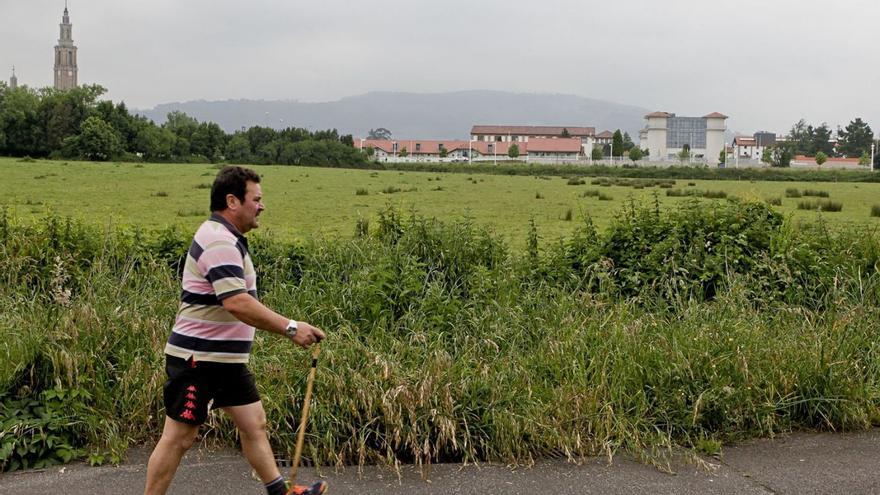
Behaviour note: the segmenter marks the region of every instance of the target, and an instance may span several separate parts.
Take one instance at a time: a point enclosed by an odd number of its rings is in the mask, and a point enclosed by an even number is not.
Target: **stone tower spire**
[[[77,47],[73,44],[72,33],[72,28],[66,1],[60,28],[60,36],[58,43],[55,47],[54,84],[55,89],[66,90],[74,88],[78,85],[77,80],[78,73],[77,60]]]
[[[13,65],[12,71],[12,75],[10,79],[10,83],[9,85],[10,89],[16,89],[18,85],[17,76],[16,78],[15,72],[15,68]]]

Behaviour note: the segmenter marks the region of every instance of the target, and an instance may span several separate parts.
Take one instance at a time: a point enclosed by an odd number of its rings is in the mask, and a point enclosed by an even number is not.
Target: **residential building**
[[[595,141],[597,145],[607,145],[605,144],[611,145],[613,142],[613,137],[614,133],[608,130],[606,130],[596,135]]]
[[[354,138],[354,146],[362,150],[372,147],[375,158],[381,161],[503,161],[515,160],[531,162],[548,162],[552,163],[578,161],[582,156],[582,143],[579,137],[563,138],[541,138],[531,137],[528,142],[518,141],[467,141],[445,140],[378,140]],[[509,157],[510,148],[515,145],[518,147],[518,156],[514,158]],[[406,156],[401,156],[402,150],[406,150]]]
[[[61,90],[68,90],[77,87],[78,83],[77,48],[73,43],[72,34],[72,25],[70,22],[69,14],[66,4],[60,26],[60,37],[55,48],[54,83],[55,88]]]
[[[583,154],[591,151],[595,142],[595,127],[569,126],[532,126],[510,125],[473,125],[471,132],[471,140],[479,142],[506,142],[511,141],[523,143],[527,142],[531,139],[577,138],[581,140],[581,146]]]
[[[733,139],[733,155],[735,159],[743,159],[757,161],[761,160],[766,149],[776,143],[777,138],[775,133],[760,131],[751,136],[738,136]]]
[[[725,147],[724,136],[726,129],[725,121],[728,117],[722,114],[715,112],[702,117],[678,117],[674,113],[660,112],[654,112],[645,116],[647,123],[640,135],[647,137],[640,145],[644,148],[646,141],[650,161],[677,161],[682,151],[686,149],[690,152],[692,161],[703,162],[713,165],[717,165],[721,154]]]

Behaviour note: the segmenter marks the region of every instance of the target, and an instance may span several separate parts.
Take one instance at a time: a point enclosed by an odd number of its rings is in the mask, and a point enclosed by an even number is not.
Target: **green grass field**
[[[621,185],[600,186],[587,177],[584,185],[568,185],[567,178],[361,170],[275,166],[253,166],[263,177],[263,189],[267,206],[261,229],[286,240],[322,235],[330,237],[352,235],[358,218],[375,219],[378,211],[391,204],[405,211],[414,209],[422,215],[449,220],[470,217],[480,225],[490,225],[515,245],[523,244],[530,218],[534,218],[541,236],[549,240],[568,233],[588,214],[600,228],[607,225],[614,214],[631,199],[638,205],[653,205],[655,194],[662,208],[694,199],[688,196],[666,197],[667,190],[655,186],[638,189]],[[173,224],[192,230],[207,215],[209,188],[218,167],[210,165],[65,162],[42,161],[28,162],[0,157],[0,170],[7,190],[0,203],[20,219],[43,216],[48,210],[81,218],[97,224],[120,223],[155,229]],[[880,225],[880,218],[871,216],[871,208],[880,202],[880,183],[769,182],[678,180],[672,188],[679,190],[723,191],[729,196],[761,201],[780,197],[782,205],[773,207],[795,220],[816,221],[820,213],[797,209],[798,202],[815,198],[786,198],[786,188],[825,190],[831,200],[843,203],[842,211],[821,214],[831,227]],[[602,193],[598,196],[583,197],[585,190]],[[726,201],[722,199],[700,198],[696,201]]]

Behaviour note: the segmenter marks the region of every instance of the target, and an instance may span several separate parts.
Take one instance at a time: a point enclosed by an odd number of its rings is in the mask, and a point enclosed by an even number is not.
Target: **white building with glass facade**
[[[648,149],[650,161],[682,161],[682,151],[689,150],[688,161],[717,165],[722,151],[725,147],[724,139],[727,116],[716,112],[702,117],[678,117],[674,113],[654,112],[645,116],[647,126],[639,133],[642,140],[640,147]]]

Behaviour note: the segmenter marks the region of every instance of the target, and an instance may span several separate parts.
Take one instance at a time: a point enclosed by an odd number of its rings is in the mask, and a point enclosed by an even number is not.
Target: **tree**
[[[197,120],[180,111],[174,111],[167,114],[165,123],[163,126],[179,137],[183,137],[187,139],[187,141],[191,140],[193,134],[198,128],[199,124]]]
[[[869,165],[870,161],[870,157],[867,152],[866,150],[865,152],[863,152],[859,159],[858,165],[866,166]]]
[[[340,136],[339,141],[343,144],[354,147],[354,140],[352,135],[351,134],[348,134]]]
[[[391,140],[392,136],[391,131],[385,128],[381,127],[380,128],[372,129],[368,132],[368,139],[375,140]]]
[[[194,131],[191,136],[190,149],[192,154],[201,156],[207,158],[213,162],[217,160],[223,152],[226,144],[227,137],[225,133],[216,123],[210,122],[202,122]]]
[[[448,151],[442,143],[439,146],[439,157],[442,158],[446,158],[448,155]]]
[[[810,155],[814,152],[812,148],[813,142],[813,130],[812,126],[807,125],[804,119],[800,119],[790,130],[790,141],[794,144],[795,150],[797,153],[805,155]]]
[[[366,156],[370,158],[373,158],[375,155],[375,148],[372,146],[367,146],[365,150]]]
[[[512,143],[508,149],[508,156],[513,159],[518,158],[520,153],[518,145],[516,143]]]
[[[152,122],[139,128],[131,151],[141,154],[144,160],[149,161],[163,161],[170,160],[172,155],[172,148],[175,138],[174,134],[169,130],[155,126]]]
[[[778,142],[766,150],[770,152],[770,158],[769,162],[772,167],[789,167],[791,159],[792,159],[795,153],[795,149],[793,143],[783,142]]]
[[[839,147],[841,153],[848,157],[855,157],[870,151],[873,136],[873,132],[869,125],[860,118],[856,118],[848,124],[844,130],[838,129],[838,135],[840,140]]]
[[[815,158],[816,163],[821,166],[822,165],[827,161],[828,157],[824,152],[820,151],[816,153]]]
[[[565,138],[569,138],[571,136],[570,133],[567,128],[563,128],[562,132],[561,133],[561,137]]]
[[[623,137],[619,129],[614,132],[612,142],[612,147],[611,151],[614,157],[618,157],[622,156],[624,150],[623,141]]]
[[[832,131],[824,121],[820,126],[813,129],[812,142],[811,150],[813,154],[820,152],[824,153],[828,156],[834,156],[834,146],[832,142],[831,143]]]
[[[690,161],[692,155],[690,150],[690,146],[688,144],[684,144],[682,150],[678,153],[678,157],[681,163],[688,162]]]
[[[633,147],[629,152],[629,157],[634,163],[641,159],[643,157],[642,152],[639,148],[635,147]]]
[[[726,164],[727,156],[727,154],[726,149],[722,149],[719,153],[719,164]]]
[[[595,147],[594,147],[591,153],[591,158],[594,160],[602,160],[604,156],[604,152],[602,147],[597,146]]]
[[[635,145],[627,131],[623,133],[623,149],[626,153],[627,152],[631,150],[635,147]]]
[[[246,135],[236,132],[229,140],[224,151],[225,159],[233,163],[249,163],[252,159],[250,145]]]
[[[79,156],[89,160],[106,161],[122,153],[122,140],[118,132],[99,117],[93,116],[85,120],[81,126],[81,131],[79,135],[67,139],[66,146]]]
[[[767,164],[771,164],[773,157],[772,147],[765,147],[762,154],[761,160],[762,162]]]
[[[398,156],[401,157],[407,157],[409,154],[406,147],[402,147],[398,153]]]

